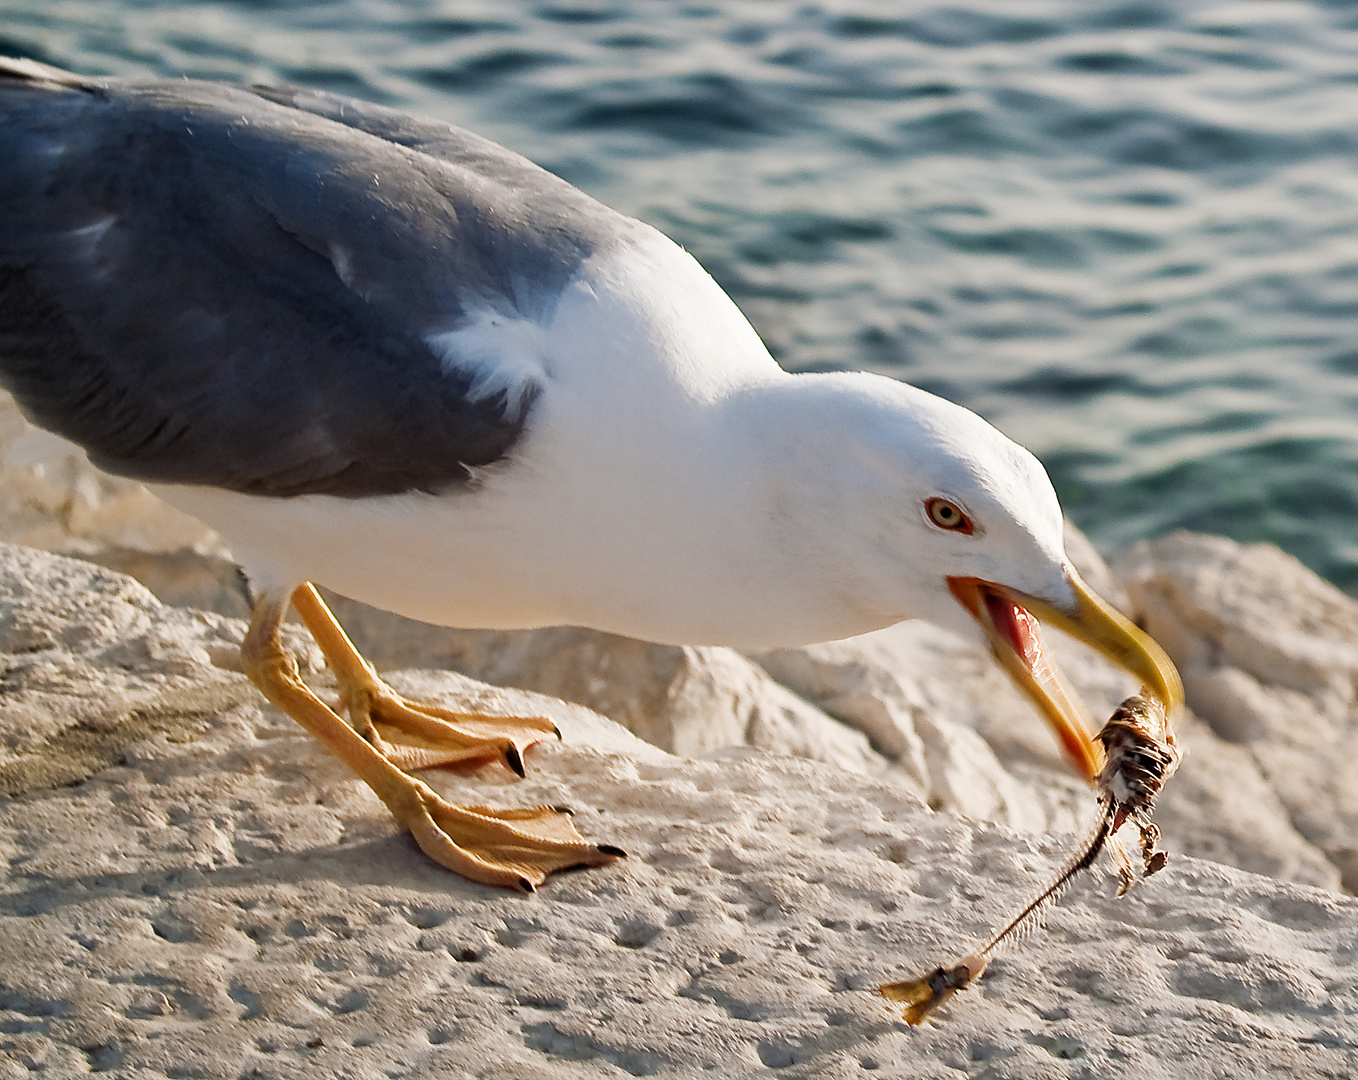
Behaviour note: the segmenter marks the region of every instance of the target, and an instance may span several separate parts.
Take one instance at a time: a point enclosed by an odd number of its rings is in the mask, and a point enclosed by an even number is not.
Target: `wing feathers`
[[[507,151],[452,128],[310,91],[248,91],[195,82],[93,82],[27,62],[0,62],[0,377],[35,422],[84,446],[101,468],[148,481],[215,485],[272,497],[321,492],[348,497],[453,487],[509,452],[522,431],[544,379],[540,357],[517,353],[513,334],[499,350],[486,348],[480,321],[489,310],[525,326],[540,318],[585,257],[624,232],[627,221]]]

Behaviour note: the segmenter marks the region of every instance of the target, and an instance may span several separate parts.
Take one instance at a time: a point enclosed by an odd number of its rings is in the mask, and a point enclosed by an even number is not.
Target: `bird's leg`
[[[420,781],[405,774],[323,702],[302,682],[295,658],[283,648],[278,636],[288,598],[268,591],[256,601],[249,631],[242,645],[243,669],[269,700],[326,745],[367,783],[430,858],[456,873],[482,883],[531,892],[550,872],[575,866],[603,866],[623,853],[618,849],[586,842],[576,831],[567,813],[545,806],[506,810],[451,805]]]
[[[392,690],[358,651],[312,585],[304,584],[294,592],[291,601],[319,646],[337,680],[341,700],[352,727],[402,769],[412,770],[449,765],[474,765],[501,758],[517,775],[524,776],[523,751],[535,742],[560,735],[554,724],[542,717],[494,716],[449,710],[427,703],[410,701]]]

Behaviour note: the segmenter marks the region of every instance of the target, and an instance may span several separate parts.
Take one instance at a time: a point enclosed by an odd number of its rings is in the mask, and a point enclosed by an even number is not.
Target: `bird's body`
[[[223,533],[266,601],[257,614],[252,675],[277,702],[294,692],[274,682],[270,625],[294,590],[311,581],[399,613],[447,625],[509,628],[574,623],[663,642],[770,646],[838,639],[918,616],[976,635],[1017,656],[1015,676],[1042,684],[1046,670],[1024,605],[1044,604],[1071,621],[1088,601],[1064,554],[1060,506],[1039,463],[967,410],[894,381],[863,373],[795,375],[782,372],[734,304],[692,258],[652,228],[618,214],[514,154],[465,131],[320,92],[234,88],[195,82],[92,80],[13,60],[0,67],[0,378],[32,420],[83,446],[97,466],[140,480]],[[1169,683],[1134,632],[1120,625],[1103,647]],[[1093,771],[1082,733],[1066,744]],[[350,738],[321,719],[327,741]]]
[[[886,557],[891,538],[872,535],[880,516],[855,514],[864,501],[904,501],[886,467],[845,476],[841,445],[821,437],[826,426],[869,424],[916,393],[886,380],[834,376],[792,377],[776,371],[713,399],[696,399],[665,384],[673,398],[664,409],[634,381],[600,390],[582,379],[581,399],[626,413],[627,421],[583,411],[559,419],[545,402],[534,414],[510,461],[486,470],[470,490],[437,495],[415,492],[347,500],[321,495],[270,501],[211,488],[156,488],[165,498],[223,532],[256,582],[283,586],[311,580],[388,610],[442,625],[508,629],[577,624],[659,642],[763,647],[797,645],[851,636],[923,616],[973,636],[978,631],[949,597],[941,606],[913,587],[911,569]]]
[[[203,487],[160,488],[165,497],[230,535],[244,534],[237,550],[257,576],[289,582],[316,580],[361,600],[445,625],[509,628],[578,623],[659,641],[753,644],[824,640],[885,624],[867,612],[837,611],[838,599],[785,595],[799,587],[815,591],[813,580],[789,580],[779,552],[798,545],[800,521],[778,518],[777,464],[761,431],[765,402],[800,385],[779,369],[737,310],[693,260],[660,234],[639,230],[634,242],[583,267],[541,323],[522,319],[458,332],[478,336],[476,354],[491,362],[530,366],[540,388],[505,459],[477,469],[470,483],[435,493],[417,490],[351,499],[318,493],[279,501]],[[698,357],[721,358],[720,380],[702,379]],[[356,559],[353,531],[365,538]]]
[[[1009,454],[1044,505],[1049,554],[1059,562],[1059,510],[1038,464],[968,412],[888,379],[862,374],[791,376],[780,369],[736,306],[688,254],[656,230],[609,210],[531,163],[470,133],[312,91],[256,91],[204,83],[89,84],[77,91],[30,87],[2,136],[28,192],[0,246],[28,288],[10,290],[5,380],[32,417],[88,448],[99,466],[140,480],[222,532],[257,585],[287,587],[311,580],[387,609],[445,625],[509,628],[575,623],[664,642],[772,646],[842,638],[922,614],[972,628],[955,604],[923,608],[871,558],[881,501],[907,498],[897,476],[903,453],[941,465],[965,464],[965,437],[982,440],[970,455]],[[936,413],[958,462],[931,452],[919,412]],[[68,341],[60,366],[31,345]]]

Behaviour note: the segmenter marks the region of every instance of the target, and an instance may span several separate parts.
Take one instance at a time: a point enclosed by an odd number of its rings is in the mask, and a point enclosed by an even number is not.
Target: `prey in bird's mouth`
[[[1138,828],[1145,877],[1164,867],[1166,855],[1155,848],[1160,833],[1151,819],[1159,792],[1180,761],[1171,716],[1183,703],[1183,687],[1172,661],[1151,638],[1100,598],[1072,570],[1068,572],[1071,600],[1063,604],[974,577],[948,577],[950,592],[981,626],[999,663],[1037,705],[1077,769],[1099,790],[1100,816],[1088,838],[1055,879],[992,934],[988,941],[950,966],[940,966],[919,977],[879,987],[880,994],[905,1006],[903,1017],[912,1026],[923,1022],[934,1010],[982,975],[995,948],[1023,934],[1046,903],[1054,901],[1078,872],[1091,866],[1106,844],[1126,822]],[[1043,642],[1039,617],[1092,647],[1143,682],[1143,694],[1124,701],[1096,737],[1092,736],[1077,698],[1052,663]],[[1120,896],[1138,879],[1120,846],[1113,844],[1119,867]]]
[[[883,996],[904,1006],[903,1019],[912,1026],[925,1022],[932,1012],[983,974],[994,951],[1003,943],[1020,938],[1040,915],[1044,905],[1055,901],[1078,873],[1090,867],[1110,840],[1118,863],[1119,898],[1133,887],[1138,877],[1113,835],[1129,821],[1137,827],[1143,863],[1142,877],[1148,877],[1164,868],[1168,856],[1155,848],[1160,834],[1151,817],[1163,785],[1176,771],[1180,758],[1173,729],[1160,703],[1138,695],[1124,700],[1097,736],[1107,752],[1098,780],[1100,815],[1086,841],[1054,879],[990,936],[989,940],[948,967],[940,966],[922,976],[878,987]]]

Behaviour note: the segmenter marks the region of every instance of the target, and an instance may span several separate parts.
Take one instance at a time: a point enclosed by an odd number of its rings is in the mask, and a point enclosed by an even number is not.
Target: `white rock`
[[[899,761],[933,806],[1023,829],[1041,830],[1057,824],[1075,828],[1075,819],[1062,799],[1053,804],[1045,782],[1036,785],[1019,780],[1001,764],[983,732],[999,714],[1012,714],[1018,730],[1037,737],[1037,759],[1060,770],[1050,736],[1030,729],[1040,723],[985,652],[925,623],[912,622],[857,638],[801,648],[767,651],[753,656],[775,679],[837,718],[863,731],[880,750]],[[1087,812],[1088,799],[1081,793],[1080,807]]]
[[[361,648],[381,668],[416,666],[453,668],[498,685],[533,689],[587,705],[669,750],[695,756],[725,745],[753,745],[887,776],[938,808],[1027,830],[1079,830],[1090,819],[1089,793],[1062,758],[1050,733],[985,651],[925,624],[910,623],[848,641],[761,654],[753,658],[772,678],[726,649],[674,649],[571,628],[511,634],[453,630],[421,624],[332,596],[336,611]],[[1339,887],[1339,869],[1294,828],[1289,813],[1249,753],[1232,747],[1187,716],[1184,731],[1190,757],[1166,793],[1159,816],[1168,849],[1226,861],[1246,869],[1329,888]],[[229,561],[188,551],[153,554],[109,546],[91,557],[137,574],[164,598],[245,613],[243,586]],[[1083,646],[1054,632],[1048,635],[1056,658],[1096,717],[1107,715],[1136,685]],[[1108,575],[1087,557],[1082,571],[1090,580]]]
[[[1323,853],[1337,869],[1347,890],[1358,891],[1358,664],[1358,603],[1321,580],[1291,557],[1268,545],[1242,546],[1226,539],[1178,533],[1132,549],[1119,566],[1144,625],[1167,649],[1181,668],[1190,705],[1221,737],[1242,747],[1276,794],[1298,832]],[[1214,771],[1213,782],[1222,789],[1236,784],[1235,766]]]
[[[23,418],[9,393],[0,392],[0,540],[79,555],[111,546],[158,553],[187,548],[200,553],[227,554],[226,546],[212,530],[154,497],[137,482],[110,476],[92,467],[79,447],[31,425]]]
[[[625,845],[633,857],[609,868],[555,877],[533,898],[482,889],[428,863],[368,792],[287,719],[264,707],[243,677],[206,661],[241,628],[231,620],[161,608],[138,587],[80,563],[1,551],[0,621],[43,631],[39,651],[5,654],[0,728],[22,745],[0,763],[11,782],[15,760],[67,762],[71,738],[89,728],[103,757],[79,784],[33,770],[0,810],[0,1075],[109,1073],[114,1076],[599,1078],[621,1076],[809,1077],[991,1075],[1006,1077],[1352,1075],[1358,1070],[1358,901],[1183,857],[1118,901],[1106,877],[1077,883],[1040,932],[996,960],[977,987],[957,995],[926,1028],[908,1029],[871,987],[955,959],[1065,858],[1071,838],[1021,833],[931,813],[896,784],[821,764],[747,750],[691,762],[672,757],[577,707],[477,686],[451,672],[408,675],[409,691],[477,695],[558,718],[567,740],[534,749],[526,782],[497,768],[431,780],[451,797],[502,804],[571,803],[583,833]],[[26,723],[46,711],[49,734],[25,739]],[[85,729],[67,717],[72,705],[84,710]],[[172,671],[155,658],[174,649]]]

